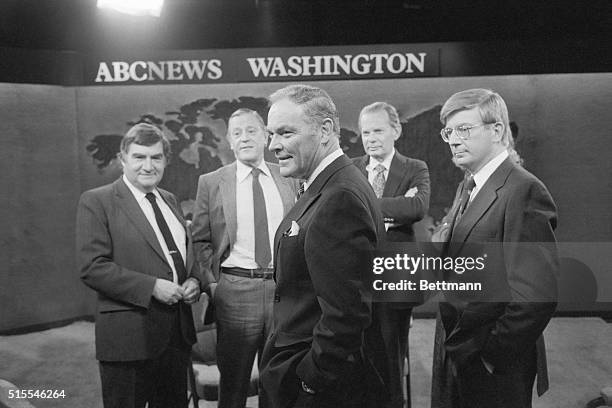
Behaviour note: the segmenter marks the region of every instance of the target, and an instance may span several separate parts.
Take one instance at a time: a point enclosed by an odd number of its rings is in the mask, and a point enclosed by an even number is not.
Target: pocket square
[[[409,198],[410,198],[414,197],[417,193],[418,192],[418,188],[416,187],[411,187],[404,195],[404,197]]]
[[[291,226],[291,227],[285,234],[285,235],[290,237],[293,236],[297,236],[299,232],[300,228],[298,224],[294,221],[292,221]]]
[[[433,242],[437,242],[441,243],[446,242],[448,234],[449,234],[450,224],[447,222],[445,222],[440,224],[434,228],[432,233],[431,240]]]

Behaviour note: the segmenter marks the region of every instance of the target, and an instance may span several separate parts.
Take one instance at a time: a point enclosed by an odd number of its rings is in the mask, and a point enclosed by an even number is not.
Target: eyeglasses
[[[441,129],[440,134],[444,142],[449,143],[453,130],[461,140],[465,141],[470,139],[470,131],[471,129],[491,124],[493,123],[480,123],[482,124],[470,125],[460,125],[454,128],[445,128]]]

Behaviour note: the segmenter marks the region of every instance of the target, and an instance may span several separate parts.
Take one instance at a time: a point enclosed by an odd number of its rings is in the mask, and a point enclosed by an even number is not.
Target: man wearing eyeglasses
[[[445,127],[441,132],[442,139],[449,145],[455,163],[465,169],[468,175],[459,186],[450,220],[443,256],[463,257],[470,246],[483,243],[486,249],[496,245],[502,256],[490,256],[486,261],[486,274],[482,280],[483,291],[496,289],[481,298],[468,297],[466,292],[445,292],[445,301],[439,304],[442,325],[437,328],[445,333],[438,333],[444,341],[436,344],[432,389],[432,407],[505,407],[512,408],[531,407],[532,389],[537,374],[537,391],[540,396],[548,387],[545,351],[542,334],[556,308],[556,278],[558,267],[554,231],[557,221],[556,206],[545,185],[533,175],[515,163],[508,155],[511,135],[506,104],[499,94],[485,89],[472,89],[453,94],[444,105],[439,116]],[[453,279],[452,271],[444,278]],[[461,278],[471,279],[469,273]]]

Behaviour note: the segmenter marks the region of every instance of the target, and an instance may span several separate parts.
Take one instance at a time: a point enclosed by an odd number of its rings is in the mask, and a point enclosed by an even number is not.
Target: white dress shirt
[[[221,267],[236,267],[248,269],[255,269],[260,268],[255,261],[255,227],[252,182],[253,178],[251,172],[253,168],[237,160],[236,165],[236,209],[237,223],[236,240],[230,251],[228,258],[222,263]],[[273,243],[275,232],[283,218],[284,209],[280,193],[267,165],[262,161],[258,167],[262,172],[259,176],[259,181],[263,191],[267,217],[270,252],[273,255]],[[274,267],[272,259],[267,267]]]
[[[123,174],[123,180],[135,198],[154,231],[158,241],[162,249],[167,261],[171,268],[173,273],[173,282],[178,284],[178,278],[173,259],[170,253],[162,233],[158,226],[152,205],[145,196],[146,194],[139,190]],[[156,201],[167,224],[170,230],[175,243],[181,255],[184,263],[186,259],[186,234],[185,229],[156,189],[151,192],[156,196]]]
[[[505,149],[492,159],[476,173],[473,175],[475,186],[472,191],[468,203],[470,203],[474,199],[482,187],[490,177],[509,155],[506,149]]]

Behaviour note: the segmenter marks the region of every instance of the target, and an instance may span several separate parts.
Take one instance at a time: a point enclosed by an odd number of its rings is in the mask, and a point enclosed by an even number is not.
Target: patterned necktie
[[[383,194],[384,189],[386,180],[383,172],[387,169],[381,164],[379,164],[374,168],[375,174],[372,185],[377,198],[381,198]]]
[[[261,170],[257,168],[253,168],[252,173],[253,206],[254,212],[254,225],[255,261],[259,266],[261,268],[267,268],[271,260],[271,255],[269,239],[268,224],[266,206],[262,187],[259,181],[259,175],[261,174]]]
[[[300,181],[299,184],[299,186],[297,194],[297,199],[298,199],[304,194],[305,190],[305,183],[304,181]]]
[[[161,232],[174,264],[179,284],[185,280],[187,274],[185,265],[181,255],[176,245],[171,232],[156,201],[156,195],[150,192],[145,195],[145,198],[151,203],[157,224]]]

